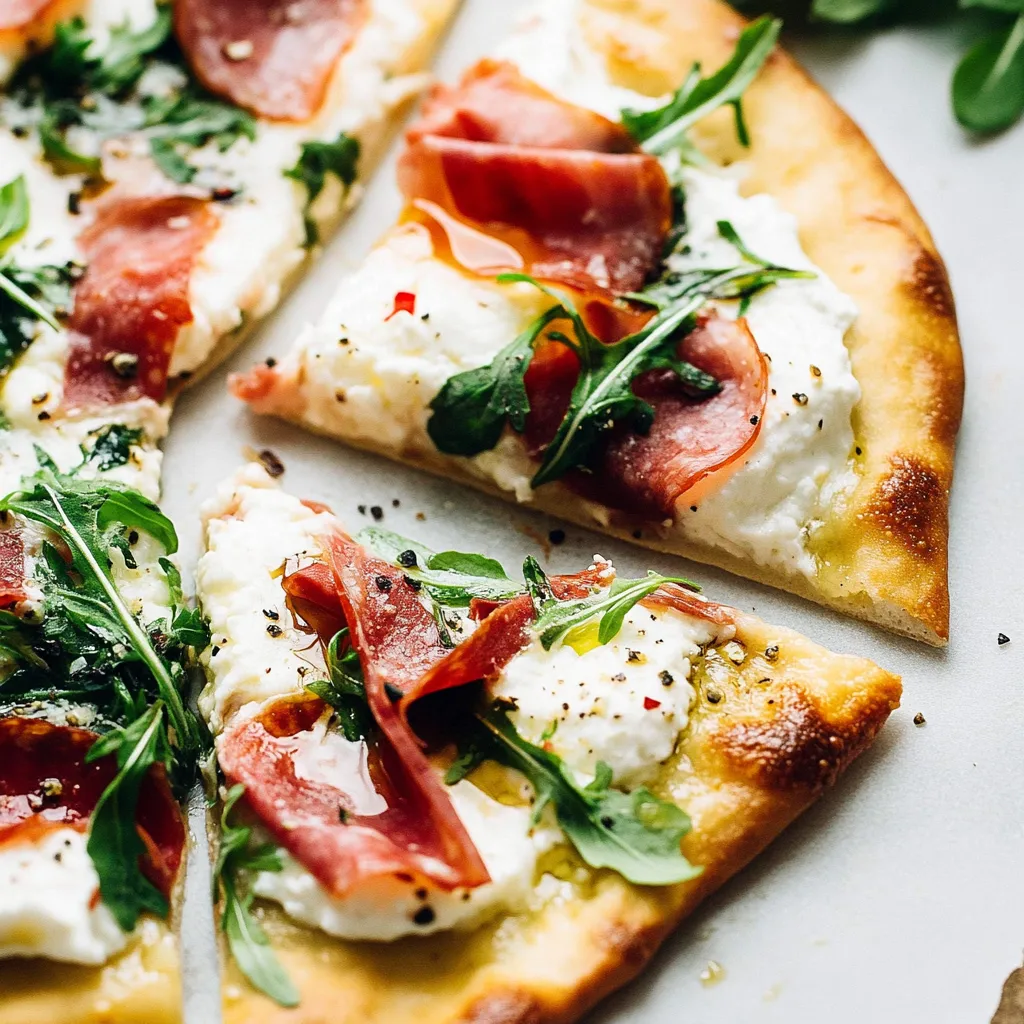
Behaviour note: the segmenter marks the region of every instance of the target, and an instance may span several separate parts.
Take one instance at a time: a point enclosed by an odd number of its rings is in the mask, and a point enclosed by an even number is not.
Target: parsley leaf
[[[214,886],[219,886],[223,900],[221,927],[227,938],[229,948],[240,970],[253,986],[284,1007],[296,1007],[300,1002],[299,992],[273,953],[269,938],[251,911],[253,895],[239,889],[239,874],[243,871],[280,871],[283,867],[279,851],[270,843],[252,846],[252,828],[233,824],[228,821],[236,804],[244,793],[244,786],[237,784],[225,796],[221,818],[220,848],[214,872]]]
[[[332,142],[316,141],[304,143],[301,148],[301,153],[296,165],[285,171],[285,176],[297,181],[305,187],[307,194],[305,210],[307,245],[314,245],[319,239],[318,230],[310,212],[312,206],[325,187],[327,175],[334,174],[340,181],[346,191],[351,188],[357,177],[360,142],[355,138],[343,132]]]
[[[597,624],[596,646],[609,643],[620,631],[626,614],[639,602],[666,584],[676,584],[697,592],[700,588],[696,584],[682,577],[664,577],[650,570],[646,577],[638,579],[615,578],[610,586],[582,599],[559,601],[552,598],[544,601],[534,627],[545,650],[549,650],[557,640],[563,638],[570,645],[581,638],[591,624]]]
[[[781,21],[764,16],[751,23],[741,33],[732,56],[718,71],[706,78],[702,77],[699,63],[695,64],[685,81],[665,106],[652,111],[624,110],[621,115],[623,124],[647,152],[660,156],[672,151],[680,151],[685,158],[693,158],[694,153],[686,138],[687,133],[696,123],[723,106],[730,105],[734,108],[737,135],[742,145],[749,145],[749,138],[742,112],[742,96],[761,68],[776,44],[781,27]]]
[[[562,831],[586,863],[595,868],[610,868],[637,885],[669,885],[691,880],[703,870],[690,864],[679,849],[682,838],[690,831],[690,820],[682,809],[658,797],[644,786],[628,794],[612,788],[612,771],[604,762],[598,763],[596,776],[587,786],[580,786],[572,772],[559,757],[522,739],[501,708],[474,717],[475,726],[459,759],[448,774],[457,781],[483,756],[521,772],[535,789],[534,821],[538,819],[548,805],[552,806]]]

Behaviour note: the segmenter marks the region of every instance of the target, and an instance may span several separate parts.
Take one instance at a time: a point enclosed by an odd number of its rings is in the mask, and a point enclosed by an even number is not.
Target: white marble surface
[[[953,640],[947,652],[933,651],[709,569],[692,568],[712,596],[790,625],[839,650],[862,653],[903,674],[906,700],[878,742],[819,805],[688,921],[643,977],[591,1016],[589,1024],[798,1024],[827,1021],[831,1024],[985,1024],[995,1009],[1004,976],[1022,961],[1024,930],[1024,552],[1019,533],[1024,502],[1024,349],[1019,308],[1019,246],[1024,227],[1024,124],[990,142],[969,141],[954,123],[948,108],[948,79],[959,43],[944,29],[917,29],[794,43],[810,69],[861,124],[921,209],[949,266],[959,307],[969,382],[952,509]],[[167,451],[166,506],[181,528],[186,565],[198,544],[197,505],[240,460],[244,446],[271,446],[287,466],[285,484],[296,492],[327,501],[354,527],[360,526],[357,504],[384,506],[385,525],[433,544],[486,551],[512,564],[540,548],[530,534],[546,533],[554,523],[285,427],[250,417],[226,394],[221,370],[181,401]],[[315,317],[345,269],[356,262],[399,208],[390,163],[374,181],[366,201],[290,301],[233,361],[232,370],[283,349],[305,320]],[[190,880],[185,947],[189,1024],[216,1024],[217,980],[201,851]],[[443,51],[438,70],[448,78],[501,37],[519,4],[469,0]],[[599,550],[626,569],[690,570],[678,563],[572,529],[550,565],[573,568]],[[709,959],[726,969],[721,983],[705,988],[699,978]],[[919,710],[928,720],[923,728],[911,724]],[[1013,642],[998,648],[1000,630]]]

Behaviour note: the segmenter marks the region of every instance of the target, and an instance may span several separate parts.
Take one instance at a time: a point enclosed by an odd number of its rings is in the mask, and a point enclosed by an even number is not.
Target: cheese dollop
[[[0,845],[0,958],[19,956],[38,956],[79,964],[100,964],[125,947],[128,938],[105,905],[98,898],[99,878],[86,849],[87,835],[73,828],[55,828],[44,833],[37,841],[30,843],[12,840]]]

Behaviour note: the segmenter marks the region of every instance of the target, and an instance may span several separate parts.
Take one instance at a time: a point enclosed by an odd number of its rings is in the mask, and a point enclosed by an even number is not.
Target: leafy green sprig
[[[11,92],[33,115],[45,156],[58,173],[101,174],[99,150],[105,140],[132,134],[147,140],[153,160],[165,175],[179,184],[191,183],[199,171],[191,160],[192,151],[213,142],[223,153],[241,138],[255,139],[256,123],[250,114],[207,93],[193,78],[171,34],[171,6],[160,5],[153,25],[135,32],[128,23],[112,28],[104,45],[99,45],[80,16],[57,26],[53,46],[23,64],[12,84]],[[170,88],[152,93],[145,88],[144,72],[159,64],[176,73],[177,82]],[[75,146],[82,135],[90,140],[88,153]]]
[[[338,179],[346,191],[351,188],[357,177],[361,143],[355,138],[342,131],[334,142],[316,141],[303,143],[297,164],[284,172],[285,176],[298,182],[304,186],[307,196],[304,214],[307,246],[315,245],[319,240],[319,231],[310,210],[326,185],[328,175],[332,174]]]
[[[559,478],[572,469],[588,467],[606,432],[623,421],[641,435],[653,424],[654,408],[632,391],[633,380],[652,369],[672,369],[685,391],[695,397],[709,397],[721,389],[716,379],[677,355],[678,341],[695,325],[697,313],[711,300],[746,300],[780,280],[813,277],[811,273],[773,265],[749,252],[729,222],[719,222],[720,234],[735,245],[745,262],[733,268],[708,268],[679,273],[670,271],[648,288],[627,297],[654,307],[659,311],[641,330],[613,344],[605,344],[592,334],[569,295],[521,274],[501,274],[499,282],[532,284],[557,302],[487,365],[451,377],[431,402],[427,431],[437,449],[447,454],[472,456],[495,447],[506,425],[521,434],[530,408],[524,379],[534,345],[553,321],[568,320],[575,336],[551,332],[546,336],[569,346],[579,358],[580,369],[567,410],[530,483],[534,488]]]
[[[534,789],[533,821],[536,825],[547,806],[552,806],[562,831],[588,866],[612,869],[634,884],[658,886],[674,884],[697,878],[702,869],[689,863],[681,851],[680,842],[690,829],[690,819],[680,807],[660,798],[643,786],[628,793],[614,788],[611,767],[599,761],[594,779],[582,787],[571,770],[556,754],[532,744],[519,735],[500,705],[484,713],[475,715],[470,735],[463,740],[461,755],[445,777],[450,785],[463,779],[483,760],[492,760],[523,773]]]
[[[220,893],[222,904],[221,927],[226,937],[231,953],[243,974],[253,986],[284,1007],[296,1007],[301,999],[298,990],[273,953],[268,936],[252,912],[253,895],[242,888],[242,873],[262,871],[279,872],[283,867],[280,851],[271,843],[254,844],[252,827],[231,823],[230,819],[237,803],[244,793],[244,785],[238,784],[226,794],[221,815],[220,849],[214,871],[214,899]]]
[[[344,627],[331,640],[327,649],[326,656],[329,678],[308,683],[306,689],[318,696],[331,706],[336,715],[339,727],[346,739],[353,742],[362,740],[372,735],[374,727],[373,717],[368,708],[362,669],[358,654],[349,642],[349,631]]]
[[[749,145],[749,134],[743,114],[742,101],[743,94],[757,75],[775,46],[783,23],[777,19],[761,17],[744,29],[728,62],[712,75],[702,78],[700,64],[694,64],[688,76],[666,105],[654,110],[623,110],[621,116],[623,124],[647,152],[660,156],[677,151],[687,162],[704,163],[703,158],[686,136],[695,124],[724,106],[733,107],[737,135],[742,145]]]
[[[71,269],[66,267],[42,266],[19,268],[7,256],[8,251],[22,236],[28,227],[30,219],[30,204],[28,190],[24,177],[20,175],[0,187],[0,374],[10,368],[19,354],[27,348],[34,336],[34,326],[39,320],[57,331],[61,328],[56,316],[58,310],[66,311],[70,303]]]
[[[42,622],[35,623],[6,616],[2,624],[3,652],[14,667],[0,685],[7,697],[24,699],[37,691],[50,699],[85,699],[98,706],[108,721],[119,723],[105,732],[89,752],[88,760],[114,755],[118,770],[91,816],[87,849],[99,875],[101,897],[123,929],[132,930],[143,912],[167,913],[166,901],[141,872],[139,858],[145,852],[135,824],[140,786],[151,766],[162,763],[179,795],[193,782],[206,735],[182,697],[188,681],[183,664],[192,648],[207,641],[205,626],[184,605],[179,576],[171,561],[161,560],[171,597],[172,617],[145,627],[132,612],[120,591],[113,570],[115,551],[129,569],[135,566],[132,535],[144,531],[172,555],[178,547],[174,527],[153,503],[130,488],[58,474],[49,458],[39,451],[40,472],[23,482],[22,489],[0,500],[0,515],[14,514],[44,526],[48,534],[34,573],[44,595]]]
[[[809,20],[843,26],[872,22],[906,21],[976,10],[987,14],[991,29],[970,46],[957,65],[951,84],[951,98],[954,114],[963,127],[981,134],[999,132],[1015,124],[1024,114],[1024,0],[958,0],[938,5],[932,0],[812,0],[809,9]],[[739,8],[782,7],[782,0],[733,0]]]

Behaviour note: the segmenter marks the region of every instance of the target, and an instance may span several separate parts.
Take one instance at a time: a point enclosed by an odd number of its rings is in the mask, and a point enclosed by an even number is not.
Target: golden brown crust
[[[854,417],[861,479],[851,500],[814,540],[820,566],[818,599],[842,608],[851,600],[861,603],[861,616],[937,644],[948,638],[947,544],[949,492],[963,397],[963,368],[953,301],[945,268],[916,209],[858,128],[785,52],[777,52],[744,98],[753,142],[749,152],[739,147],[725,117],[710,120],[696,129],[703,147],[720,162],[744,161],[750,171],[743,191],[769,193],[798,218],[802,243],[809,256],[859,305],[859,318],[847,336],[854,372],[864,392]],[[742,20],[717,0],[590,0],[589,40],[607,53],[618,75],[627,83],[652,94],[677,82],[694,58],[713,68],[727,58]]]
[[[448,934],[383,944],[347,943],[295,926],[269,905],[260,908],[279,955],[303,994],[300,1009],[284,1011],[250,989],[231,966],[225,994],[225,1024],[406,1024],[570,1024],[602,997],[638,974],[673,927],[705,897],[754,857],[826,788],[872,740],[901,696],[899,680],[865,660],[833,655],[798,635],[741,615],[736,634],[747,654],[739,667],[718,648],[710,648],[693,679],[698,693],[690,724],[657,789],[686,809],[694,825],[683,843],[684,853],[705,872],[693,882],[663,889],[633,887],[611,872],[594,872],[571,860],[560,868],[560,877],[574,878],[575,898],[551,902],[533,914],[509,917],[468,935]]]
[[[936,645],[948,639],[947,545],[949,492],[963,396],[963,368],[953,301],[945,269],[921,217],[860,130],[787,54],[777,50],[744,98],[753,144],[746,150],[737,143],[729,114],[725,110],[696,126],[697,141],[715,161],[746,165],[745,193],[769,193],[797,218],[801,241],[810,258],[859,304],[859,317],[846,339],[863,397],[854,412],[856,488],[811,538],[818,569],[816,577],[786,576],[688,539],[678,531],[645,526],[637,539],[636,523],[600,522],[599,528],[622,539],[722,567]],[[743,20],[721,0],[586,0],[583,27],[589,45],[605,55],[616,81],[655,96],[676,86],[695,59],[712,68],[728,58]],[[510,500],[512,496],[466,470],[461,461],[431,452],[386,450],[387,454]],[[595,526],[593,508],[558,484],[540,488],[530,504],[586,526]],[[301,379],[265,404],[266,411],[303,421]],[[345,439],[374,449],[373,441]]]

